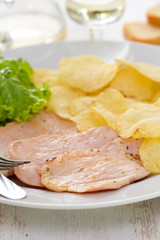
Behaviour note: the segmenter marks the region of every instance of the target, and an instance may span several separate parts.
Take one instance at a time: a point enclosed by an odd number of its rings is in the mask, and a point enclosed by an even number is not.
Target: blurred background
[[[123,32],[123,25],[129,22],[135,22],[133,21],[143,22],[147,21],[147,19],[146,12],[151,8],[158,4],[160,4],[160,0],[125,0],[125,10],[123,16],[116,22],[106,26],[103,33],[103,40],[120,40],[120,41],[125,39]],[[58,2],[64,14],[66,22],[67,30],[66,40],[89,40],[90,36],[89,35],[88,29],[84,26],[76,23],[70,19],[66,13],[65,8],[65,0],[59,0]]]
[[[116,40],[121,41],[127,38],[133,40],[134,36],[130,36],[130,28],[132,33],[136,32],[136,34],[143,42],[143,37],[152,38],[151,44],[155,40],[155,44],[160,44],[160,23],[159,26],[150,27],[147,22],[147,11],[158,4],[159,4],[159,9],[156,9],[156,14],[158,14],[160,20],[160,0],[84,0],[0,0],[0,49],[14,48],[39,43],[47,43],[60,40],[72,41],[83,40],[109,40],[114,41]],[[84,7],[83,12],[81,11],[78,17],[78,11],[75,5],[79,4],[85,6],[89,5],[91,12],[94,8],[97,10],[96,15],[92,12],[92,16],[89,16],[89,8]],[[103,31],[99,31],[100,35],[94,36],[96,30],[90,26],[95,19],[99,25],[97,26],[103,25]],[[124,37],[124,25],[132,22],[138,22],[138,26],[128,26]],[[94,18],[90,22],[86,27],[87,17],[89,20],[90,17]],[[74,16],[81,23],[81,25],[75,21]],[[105,24],[109,20],[112,24]],[[76,14],[71,11],[76,9]],[[67,13],[66,6],[66,2],[68,10],[70,8]],[[90,27],[92,28],[89,32]],[[147,25],[142,25],[147,23]]]

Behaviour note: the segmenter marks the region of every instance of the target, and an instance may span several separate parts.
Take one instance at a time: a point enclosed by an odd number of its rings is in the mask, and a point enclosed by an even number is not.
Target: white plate
[[[82,209],[97,208],[115,206],[138,202],[144,200],[155,198],[160,196],[160,175],[156,175],[129,185],[118,190],[110,191],[105,191],[96,193],[84,194],[60,193],[51,192],[47,190],[37,189],[26,187],[22,187],[27,191],[27,196],[25,199],[16,201],[5,199],[7,198],[0,197],[0,203],[32,208],[51,209]],[[49,68],[58,68],[58,63],[61,58],[76,55],[88,54],[95,55],[106,61],[112,62],[114,58],[125,58],[134,61],[138,61],[147,62],[159,65],[160,63],[160,47],[153,46],[133,43],[123,42],[59,42],[53,44],[32,46],[23,48],[6,51],[1,55],[8,57],[16,58],[21,57],[28,60],[31,63],[32,67]]]

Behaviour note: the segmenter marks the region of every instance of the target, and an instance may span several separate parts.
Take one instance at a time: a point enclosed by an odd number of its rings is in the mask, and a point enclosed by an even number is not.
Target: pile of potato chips
[[[79,131],[83,131],[93,127],[107,125],[117,131],[122,138],[143,138],[144,140],[140,148],[140,156],[145,168],[154,173],[160,173],[160,67],[145,63],[136,63],[123,60],[115,60],[115,64],[108,64],[93,56],[77,56],[79,57],[62,58],[59,70],[35,69],[33,79],[34,83],[41,86],[44,81],[48,83],[52,91],[52,95],[47,105],[48,110],[54,112],[59,116],[63,118],[72,120],[76,122]]]

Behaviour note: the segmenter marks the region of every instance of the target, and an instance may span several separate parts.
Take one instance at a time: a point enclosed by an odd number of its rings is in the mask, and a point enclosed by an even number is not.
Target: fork
[[[0,174],[0,195],[2,195],[10,199],[21,199],[25,197],[26,196],[26,192],[19,186],[13,182],[9,179],[7,178],[2,174]],[[21,165],[26,164],[31,162],[29,161],[19,161],[10,159],[0,155],[0,170],[9,170],[11,168]]]
[[[30,161],[23,161],[13,160],[0,155],[0,170],[8,170],[13,167],[15,167],[21,165],[30,163]]]
[[[26,197],[26,193],[23,189],[8,178],[7,178],[2,174],[0,174],[0,195],[1,195],[7,198],[14,200],[18,200]]]

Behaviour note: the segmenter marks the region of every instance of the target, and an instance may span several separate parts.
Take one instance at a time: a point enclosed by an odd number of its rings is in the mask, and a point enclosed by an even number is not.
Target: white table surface
[[[0,240],[21,240],[25,239],[34,240],[95,240],[156,240],[160,240],[160,198],[157,199],[146,201],[140,203],[127,205],[125,206],[100,209],[90,210],[41,210],[16,207],[0,204]],[[147,9],[160,1],[156,0],[126,0],[126,10],[124,15],[120,21],[109,26],[107,26],[104,32],[103,40],[123,40],[122,28],[124,23],[130,21],[145,21],[146,19],[145,14]],[[89,40],[88,29],[73,22],[66,16],[67,28],[67,41],[74,40]],[[64,12],[64,0],[59,0],[60,4]]]

